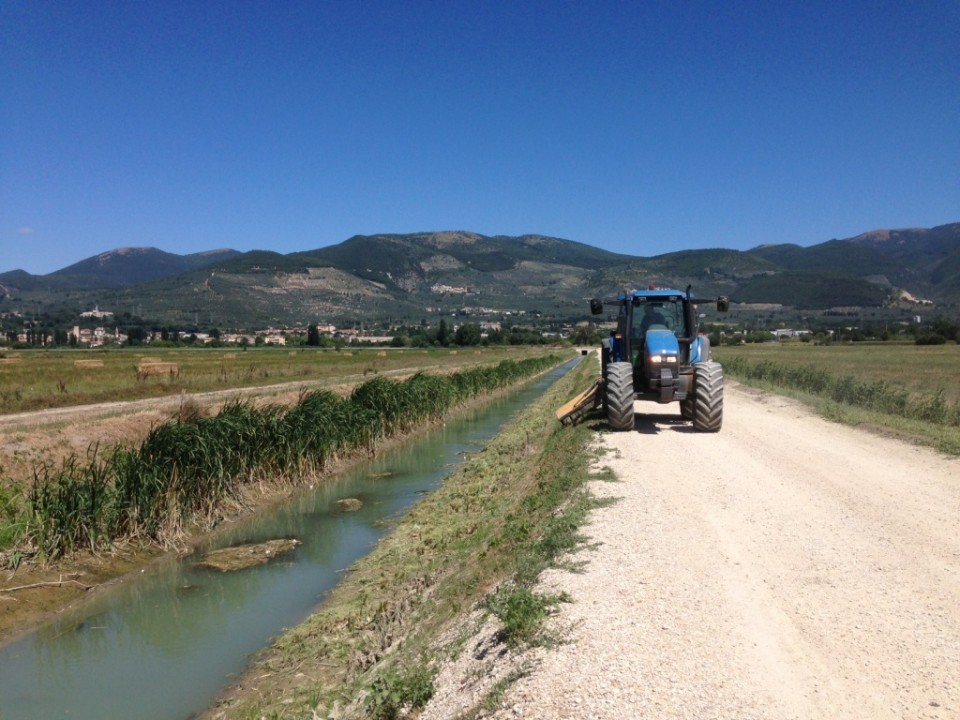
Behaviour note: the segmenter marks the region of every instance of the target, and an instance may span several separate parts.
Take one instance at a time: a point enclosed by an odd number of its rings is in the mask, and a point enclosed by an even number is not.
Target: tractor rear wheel
[[[722,367],[719,363],[710,361],[694,365],[694,385],[693,428],[699,432],[716,432],[721,429],[723,413],[723,376]]]
[[[623,431],[632,430],[634,426],[634,407],[633,368],[632,364],[627,362],[608,363],[605,384],[605,396],[608,422],[615,431]]]

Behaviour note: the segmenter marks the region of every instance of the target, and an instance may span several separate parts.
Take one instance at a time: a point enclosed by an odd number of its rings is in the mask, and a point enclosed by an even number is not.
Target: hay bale
[[[84,359],[80,360],[74,360],[74,368],[97,368],[104,367],[104,361],[99,359]]]
[[[157,362],[145,363],[141,362],[137,367],[137,380],[142,381],[149,377],[160,376],[179,377],[180,371],[177,363],[167,362]]]

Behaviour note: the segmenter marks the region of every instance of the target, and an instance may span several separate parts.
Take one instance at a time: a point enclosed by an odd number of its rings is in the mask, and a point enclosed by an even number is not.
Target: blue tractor
[[[698,332],[698,306],[704,301],[694,298],[688,285],[686,291],[653,287],[621,293],[614,298],[590,300],[591,312],[596,315],[604,313],[604,306],[618,306],[617,329],[601,342],[602,378],[598,392],[610,425],[615,430],[622,431],[634,429],[634,400],[638,398],[663,403],[679,402],[682,417],[691,421],[696,432],[717,432],[721,429],[723,412],[723,376],[721,364],[712,361],[709,338]],[[715,300],[717,311],[724,312],[730,307],[727,298],[722,296]]]

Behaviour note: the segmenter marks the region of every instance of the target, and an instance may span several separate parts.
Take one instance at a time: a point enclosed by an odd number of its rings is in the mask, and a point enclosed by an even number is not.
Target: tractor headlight
[[[677,357],[672,355],[653,354],[649,358],[650,363],[653,364],[672,363],[677,362]]]

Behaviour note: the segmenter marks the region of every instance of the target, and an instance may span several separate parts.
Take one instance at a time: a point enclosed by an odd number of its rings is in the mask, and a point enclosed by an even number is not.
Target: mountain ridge
[[[225,249],[178,255],[150,247],[128,247],[102,253],[42,277],[16,270],[0,274],[0,311],[25,300],[65,312],[82,304],[133,308],[140,315],[180,322],[191,318],[230,326],[244,322],[292,323],[306,317],[363,318],[421,318],[431,313],[478,309],[494,312],[535,312],[561,316],[581,314],[582,298],[648,283],[681,287],[692,284],[699,295],[728,294],[733,302],[777,304],[806,309],[846,305],[882,306],[896,301],[899,291],[949,307],[960,304],[960,222],[936,227],[869,231],[844,240],[835,239],[805,247],[793,244],[764,244],[745,251],[722,248],[683,250],[648,257],[619,254],[574,241],[536,234],[486,236],[467,231],[356,235],[334,245],[286,254],[265,250],[242,252]]]

